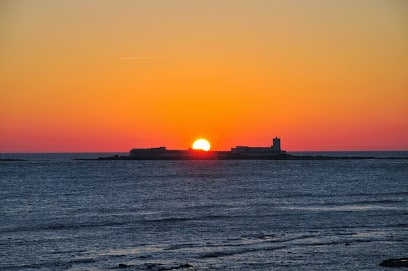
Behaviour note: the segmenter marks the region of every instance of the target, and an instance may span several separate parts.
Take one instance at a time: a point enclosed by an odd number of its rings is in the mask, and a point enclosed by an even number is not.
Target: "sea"
[[[0,161],[0,270],[226,270],[393,270],[379,265],[385,259],[408,257],[408,152],[357,152],[354,156],[394,157],[394,159],[314,160],[135,161],[112,161],[74,160],[78,158],[93,158],[113,155],[90,153],[34,154],[0,154],[1,159],[24,159],[24,161]],[[325,153],[325,155],[350,156],[351,153]]]

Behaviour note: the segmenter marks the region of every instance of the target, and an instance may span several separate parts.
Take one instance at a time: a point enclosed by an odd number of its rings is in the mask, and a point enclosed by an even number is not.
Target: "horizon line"
[[[84,153],[82,154],[89,153],[127,153],[130,151],[32,151],[20,152],[22,151],[14,152],[1,152],[0,150],[0,155],[5,154],[79,154]],[[305,152],[408,152],[408,149],[404,149],[400,150],[295,150],[289,151],[285,150],[286,153]],[[207,152],[216,151],[230,151],[228,150],[210,150]],[[178,149],[168,149],[171,150],[180,150]],[[186,149],[184,150],[188,150],[190,149]],[[148,149],[150,148],[145,148]]]

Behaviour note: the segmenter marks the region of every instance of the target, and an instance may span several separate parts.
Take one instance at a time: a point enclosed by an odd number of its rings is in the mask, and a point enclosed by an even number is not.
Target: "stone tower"
[[[274,139],[273,137],[273,141],[272,150],[275,152],[281,152],[281,149],[280,138],[276,137]]]

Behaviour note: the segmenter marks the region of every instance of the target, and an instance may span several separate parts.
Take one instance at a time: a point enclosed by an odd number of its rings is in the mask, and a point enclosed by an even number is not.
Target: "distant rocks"
[[[163,264],[159,263],[147,263],[146,262],[145,267],[147,270],[156,271],[164,271],[171,270],[184,269],[188,269],[193,268],[193,266],[187,263],[185,264],[179,264],[171,266],[163,266]],[[124,263],[120,263],[118,266],[119,269],[123,269],[133,266]]]
[[[28,161],[23,159],[18,159],[4,158],[0,158],[0,161],[15,162]]]
[[[180,264],[175,266],[165,267],[161,265],[163,264],[150,263],[145,265],[148,270],[161,271],[171,270],[184,269],[188,269],[193,267],[193,266],[187,263],[185,264]]]
[[[402,258],[398,259],[390,259],[384,260],[381,264],[380,262],[380,266],[389,267],[398,267],[396,268],[403,267],[408,267],[408,258]]]

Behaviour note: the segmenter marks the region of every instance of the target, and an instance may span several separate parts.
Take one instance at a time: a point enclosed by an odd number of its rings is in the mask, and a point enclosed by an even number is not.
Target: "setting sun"
[[[210,146],[211,147],[209,142],[205,139],[197,139],[193,144],[192,148],[195,150],[202,150],[206,151],[210,150]]]

